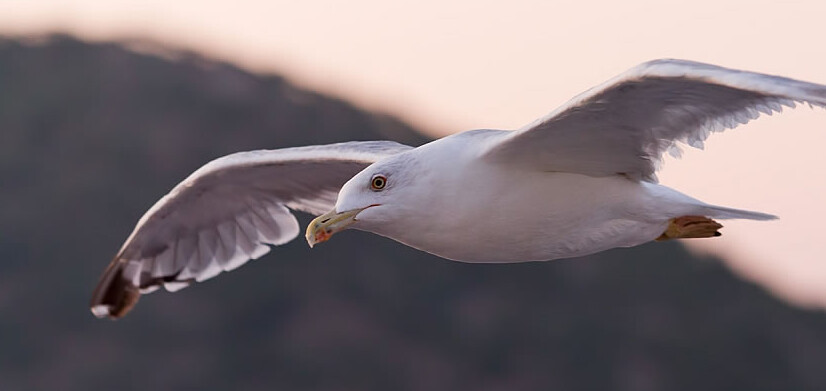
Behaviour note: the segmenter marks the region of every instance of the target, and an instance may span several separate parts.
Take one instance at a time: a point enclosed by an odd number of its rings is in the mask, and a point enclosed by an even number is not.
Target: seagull
[[[655,174],[665,153],[678,156],[682,145],[700,148],[709,135],[801,103],[826,108],[826,86],[782,77],[731,69],[685,60],[662,59],[643,63],[579,95],[547,115],[515,131],[473,130],[445,137],[415,148],[388,141],[366,141],[236,153],[213,160],[192,173],[146,212],[104,272],[91,300],[91,311],[96,317],[120,318],[132,309],[141,295],[163,288],[172,292],[236,268],[297,237],[301,229],[291,210],[318,215],[305,230],[310,248],[347,228],[371,232],[450,260],[483,263],[509,263],[578,257],[617,247],[630,247],[653,241],[720,236],[718,219],[772,220],[774,215],[708,204],[658,183]]]

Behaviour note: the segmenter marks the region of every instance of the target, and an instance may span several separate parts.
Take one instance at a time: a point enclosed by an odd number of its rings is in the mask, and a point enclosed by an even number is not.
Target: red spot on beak
[[[331,236],[329,231],[325,229],[326,230],[320,230],[315,233],[315,235],[314,239],[316,243],[319,243],[327,241]]]

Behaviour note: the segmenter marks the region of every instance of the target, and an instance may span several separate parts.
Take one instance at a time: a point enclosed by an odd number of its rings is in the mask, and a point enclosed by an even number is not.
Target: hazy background
[[[576,94],[643,61],[665,57],[683,58],[826,83],[826,56],[819,40],[826,3],[817,0],[567,1],[421,1],[417,2],[355,1],[191,1],[7,0],[0,2],[0,33],[38,33],[46,31],[67,31],[92,40],[141,37],[203,52],[252,70],[285,74],[301,85],[349,99],[365,107],[392,113],[414,124],[433,136],[475,128],[515,129],[548,112]],[[821,221],[826,215],[826,181],[820,180],[826,160],[820,149],[826,141],[826,113],[804,109],[767,119],[713,138],[704,153],[689,152],[679,164],[670,163],[660,176],[663,182],[709,202],[766,211],[781,216],[781,221],[769,223],[729,222],[722,240],[698,242],[695,248],[723,255],[740,274],[770,286],[776,293],[801,304],[826,306],[825,241],[820,239]]]
[[[0,257],[0,389],[88,389],[92,388],[229,389],[824,389],[826,381],[820,368],[826,357],[826,316],[793,308],[734,276],[714,258],[694,257],[675,244],[656,244],[574,260],[527,265],[463,265],[440,260],[368,235],[350,233],[310,252],[303,243],[295,242],[242,269],[174,295],[161,293],[146,297],[126,320],[114,323],[94,320],[84,306],[98,275],[144,210],[178,181],[207,160],[233,151],[360,139],[392,139],[416,145],[427,138],[472,128],[516,128],[547,112],[570,97],[644,60],[674,56],[826,83],[826,57],[816,39],[825,5],[813,2],[588,2],[422,3],[412,6],[374,2],[186,2],[0,1],[0,33],[12,34],[0,48]],[[697,242],[693,249],[721,255],[729,268],[797,304],[822,307],[826,302],[824,244],[819,235],[826,191],[822,178],[825,113],[799,108],[710,139],[708,150],[668,164],[661,181],[707,201],[780,214],[779,223],[727,223],[723,238]],[[101,44],[41,35],[52,31],[66,32]],[[194,50],[227,64],[176,49]]]

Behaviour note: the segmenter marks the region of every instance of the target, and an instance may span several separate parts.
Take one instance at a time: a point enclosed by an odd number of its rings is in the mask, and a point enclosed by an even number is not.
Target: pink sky
[[[63,31],[94,40],[141,37],[196,50],[259,72],[278,72],[302,85],[350,99],[365,107],[393,113],[437,135],[475,128],[514,129],[548,112],[574,95],[640,62],[661,57],[683,58],[792,77],[826,84],[826,51],[822,43],[822,17],[826,12],[826,3],[821,0],[780,1],[738,0],[647,1],[507,1],[420,1],[406,5],[387,1],[192,1],[0,0],[0,33],[15,34]],[[826,111],[800,108],[710,138],[705,151],[687,151],[682,161],[669,160],[660,177],[662,182],[708,202],[769,212],[782,216],[778,222],[727,222],[723,238],[690,242],[691,248],[724,255],[733,269],[801,305],[826,306],[826,240],[821,238],[821,221],[826,221],[826,183],[822,172],[826,164],[821,145],[826,145]]]

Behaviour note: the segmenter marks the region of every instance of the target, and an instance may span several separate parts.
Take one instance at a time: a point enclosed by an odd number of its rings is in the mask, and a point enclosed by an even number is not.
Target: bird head
[[[335,207],[331,211],[320,216],[311,221],[307,228],[306,237],[308,244],[312,247],[317,244],[328,240],[336,233],[349,228],[355,228],[380,233],[380,227],[397,220],[404,211],[405,200],[409,195],[407,190],[413,179],[408,176],[411,160],[402,154],[374,163],[350,179],[340,190]]]

